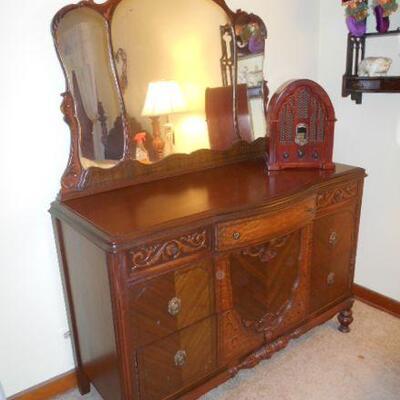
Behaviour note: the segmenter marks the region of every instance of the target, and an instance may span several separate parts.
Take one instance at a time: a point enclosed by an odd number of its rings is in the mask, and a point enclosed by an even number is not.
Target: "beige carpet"
[[[351,400],[400,400],[400,320],[357,302],[354,307],[355,320],[350,334],[342,334],[336,330],[337,324],[335,319],[313,330],[298,340],[292,341],[288,348],[275,355],[271,360],[265,361],[252,370],[242,371],[238,376],[204,396],[202,400]],[[95,392],[83,397],[74,391],[56,398],[60,400],[75,400],[80,399],[101,400],[100,396]]]

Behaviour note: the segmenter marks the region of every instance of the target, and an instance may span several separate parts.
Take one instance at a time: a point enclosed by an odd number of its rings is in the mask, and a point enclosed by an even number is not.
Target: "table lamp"
[[[142,112],[142,116],[147,116],[152,120],[153,138],[153,145],[154,149],[157,154],[157,159],[160,160],[164,157],[165,142],[161,135],[160,124],[160,116],[184,111],[186,105],[184,99],[181,89],[178,83],[173,81],[157,81],[149,84],[145,101],[144,107]]]

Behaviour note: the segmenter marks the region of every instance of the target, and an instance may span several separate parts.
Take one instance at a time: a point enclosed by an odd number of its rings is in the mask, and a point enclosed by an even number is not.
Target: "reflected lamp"
[[[178,83],[174,81],[157,81],[149,84],[145,101],[142,113],[142,116],[146,116],[150,118],[152,122],[153,136],[153,142],[154,150],[156,151],[158,160],[162,159],[164,157],[165,141],[162,137],[160,127],[160,117],[164,115],[168,115],[181,112],[185,110],[186,104],[180,87]]]

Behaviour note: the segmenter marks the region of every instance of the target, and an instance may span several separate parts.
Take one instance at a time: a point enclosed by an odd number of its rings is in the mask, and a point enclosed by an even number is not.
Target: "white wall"
[[[338,0],[332,1],[320,0],[320,18],[319,81],[328,90],[336,109],[338,121],[336,130],[334,158],[336,162],[341,162],[364,167],[369,175],[366,182],[361,220],[360,237],[356,273],[356,282],[400,301],[400,267],[398,259],[400,239],[400,116],[400,94],[374,94],[364,95],[363,105],[357,105],[348,98],[341,98],[341,81],[345,66],[347,29],[344,22],[344,11]],[[381,39],[380,44],[368,48],[369,55],[391,55],[395,60],[394,71],[398,68],[400,47],[398,40],[396,51],[393,51],[394,42]],[[393,27],[399,26],[400,17],[397,13]]]
[[[0,118],[2,122],[0,133],[0,179],[1,185],[0,210],[0,379],[8,396],[73,368],[73,364],[69,340],[63,339],[63,332],[68,331],[50,217],[47,211],[59,188],[59,180],[68,159],[69,135],[59,110],[61,100],[59,93],[64,90],[64,81],[53,47],[50,31],[50,21],[55,12],[66,2],[59,0],[34,1],[21,0],[1,2],[0,37],[2,54],[0,66]]]

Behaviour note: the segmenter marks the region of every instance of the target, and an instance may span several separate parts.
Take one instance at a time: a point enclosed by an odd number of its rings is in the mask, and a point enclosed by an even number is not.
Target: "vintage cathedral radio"
[[[332,158],[334,137],[335,115],[332,103],[328,95],[320,85],[310,80],[293,80],[279,88],[272,98],[267,113],[268,138],[267,143],[267,165],[269,170],[278,170],[290,168],[309,168],[334,169]]]

